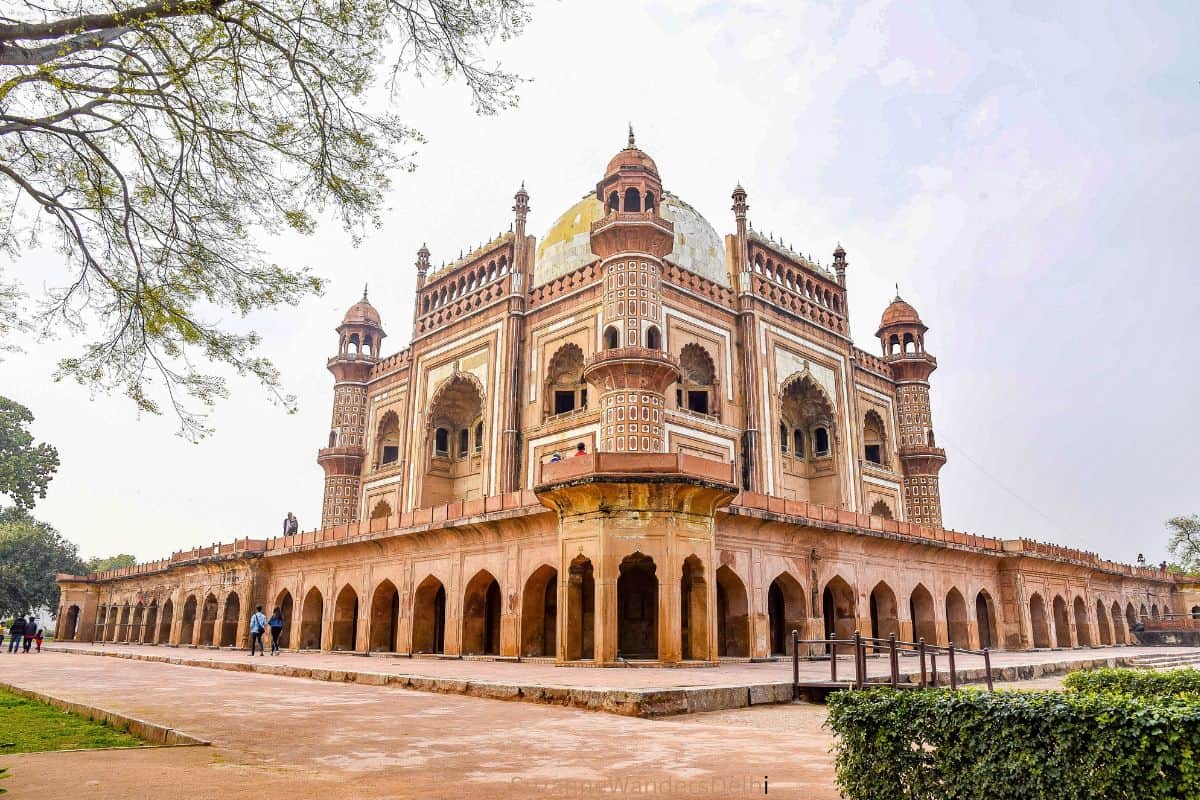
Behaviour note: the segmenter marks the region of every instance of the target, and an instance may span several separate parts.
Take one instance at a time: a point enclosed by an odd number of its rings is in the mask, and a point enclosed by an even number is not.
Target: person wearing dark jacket
[[[25,618],[18,616],[13,623],[9,631],[11,639],[9,647],[9,652],[14,653],[19,651],[19,647],[25,630]]]
[[[23,653],[29,653],[37,633],[38,629],[37,623],[32,614],[26,622],[25,628],[23,634]]]

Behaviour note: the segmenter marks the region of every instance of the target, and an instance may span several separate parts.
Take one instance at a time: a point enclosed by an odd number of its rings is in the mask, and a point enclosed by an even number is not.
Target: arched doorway
[[[173,601],[167,598],[162,607],[159,626],[158,642],[161,644],[170,643],[171,629],[173,622]]]
[[[1060,595],[1056,595],[1053,602],[1053,607],[1056,642],[1057,647],[1072,647],[1072,641],[1068,611],[1066,602]]]
[[[658,659],[658,580],[656,576],[656,566],[653,559],[638,551],[624,558],[620,564],[617,583],[618,639],[618,656],[627,659]]]
[[[835,638],[843,640],[852,638],[857,627],[854,592],[848,583],[839,576],[835,576],[827,583],[822,595],[822,606],[824,621],[825,638]]]
[[[182,614],[182,621],[180,643],[187,645],[195,645],[197,641],[197,629],[198,603],[195,595],[189,595],[186,601]]]
[[[692,554],[683,563],[680,588],[681,644],[681,656],[683,660],[709,660],[709,641],[707,603],[707,583],[705,579],[703,565],[698,556]]]
[[[145,605],[140,601],[134,609],[131,625],[126,634],[127,641],[134,643],[139,642],[141,637],[141,630],[144,619]]]
[[[108,624],[109,628],[107,639],[112,642],[116,642],[118,638],[120,630],[120,610],[115,604],[110,607]]]
[[[126,605],[121,607],[118,627],[115,633],[115,637],[114,641],[125,642],[129,640],[130,616],[131,608]],[[1154,609],[1157,610],[1157,605]]]
[[[280,632],[279,645],[281,649],[290,648],[297,646],[292,641],[294,602],[290,591],[285,589],[277,596],[273,611],[277,608],[283,621],[283,625]]]
[[[426,577],[418,587],[414,595],[412,649],[413,653],[444,653],[444,643],[446,608],[446,593],[441,581],[431,575]]]
[[[1040,594],[1034,593],[1030,599],[1030,614],[1033,640],[1035,648],[1048,648],[1052,646],[1045,604]]]
[[[158,607],[157,600],[153,600],[145,612],[142,639],[143,644],[150,644],[154,643],[157,623]]]
[[[297,649],[318,650],[322,648],[323,607],[323,596],[319,589],[314,586],[306,594],[301,611],[301,620],[300,641]]]
[[[1087,606],[1082,597],[1078,596],[1074,599],[1073,608],[1078,646],[1090,646],[1093,644],[1092,639]]]
[[[557,609],[557,570],[547,564],[543,564],[532,573],[525,583],[522,595],[521,652],[528,657],[553,657],[556,653]]]
[[[219,642],[220,646],[229,646],[236,647],[240,645],[237,639],[238,625],[241,614],[240,605],[240,598],[236,592],[232,592],[227,596],[222,622],[220,638]]]
[[[1118,602],[1114,601],[1111,607],[1111,622],[1113,634],[1114,644],[1128,644],[1128,635],[1124,623],[1120,607]]]
[[[773,580],[768,589],[768,620],[770,632],[771,655],[791,655],[791,630],[797,630],[802,638],[806,635],[806,605],[803,587],[789,572],[783,572]]]
[[[1126,627],[1132,637],[1132,633],[1138,620],[1138,616],[1133,604],[1129,602],[1126,607],[1125,615],[1126,621]]]
[[[62,639],[66,641],[72,641],[76,638],[78,625],[79,609],[78,605],[72,605],[67,609],[62,628]]]
[[[594,572],[592,562],[583,555],[579,555],[571,562],[566,590],[567,600],[567,611],[564,656],[566,660],[594,660],[595,596]]]
[[[996,626],[994,605],[989,593],[984,589],[977,593],[975,604],[976,622],[979,638],[979,648],[993,649],[997,648],[999,644],[997,627]]]
[[[203,646],[212,646],[214,642],[214,636],[216,632],[216,626],[218,602],[215,596],[211,593],[206,596],[201,612],[198,645]]]
[[[106,624],[108,617],[108,611],[107,607],[101,606],[98,610],[97,617],[93,633],[93,640],[102,642],[104,638]]]
[[[886,582],[880,581],[872,591],[869,599],[870,605],[871,636],[878,639],[887,639],[891,634],[900,639],[900,630],[897,603],[895,593]],[[876,643],[875,650],[881,652],[885,650],[886,646]]]
[[[910,595],[909,604],[910,619],[912,623],[914,640],[919,641],[923,639],[927,644],[937,644],[938,640],[936,620],[932,595],[923,584],[917,584]]]
[[[471,446],[472,433],[477,435],[483,412],[483,387],[474,375],[460,371],[446,379],[439,386],[429,404],[425,459],[420,501],[423,508],[461,500],[472,500],[482,496],[482,441],[477,441],[478,451]]]
[[[734,571],[727,565],[723,565],[716,570],[718,656],[723,657],[750,657],[750,643],[748,601],[745,585]]]
[[[971,643],[968,616],[964,597],[957,588],[951,588],[946,597],[946,612],[948,643],[963,648],[971,648]]]
[[[1156,621],[1159,617],[1159,608],[1156,602],[1151,607],[1150,617]]]
[[[492,574],[486,570],[481,570],[468,583],[464,594],[461,653],[465,655],[500,655],[501,604],[501,590],[498,582]]]
[[[1109,615],[1102,600],[1097,600],[1096,617],[1098,634],[1101,645],[1110,646],[1113,644],[1113,637],[1109,622]]]
[[[357,593],[348,583],[342,588],[336,599],[331,633],[332,637],[331,646],[332,650],[352,652],[357,650],[357,622],[359,614],[359,601]]]
[[[395,652],[397,648],[397,636],[399,620],[399,592],[390,580],[385,579],[376,587],[372,599],[370,623],[369,648],[370,652]]]

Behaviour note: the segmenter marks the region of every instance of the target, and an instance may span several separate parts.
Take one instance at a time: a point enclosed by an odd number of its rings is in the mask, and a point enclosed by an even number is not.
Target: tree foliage
[[[114,569],[133,566],[137,563],[136,557],[130,554],[121,553],[112,556],[104,557],[94,557],[85,561],[85,567],[88,572],[99,572]]]
[[[421,136],[390,110],[372,112],[369,94],[381,71],[393,96],[401,75],[463,80],[479,113],[494,113],[515,103],[516,76],[481,61],[479,51],[494,40],[519,33],[527,19],[527,0],[123,0],[0,0],[0,248],[14,256],[24,244],[54,243],[64,254],[72,272],[46,298],[38,319],[96,331],[80,354],[60,361],[56,375],[99,389],[124,391],[143,411],[160,413],[168,397],[187,435],[204,434],[204,410],[227,392],[222,370],[255,376],[279,402],[292,406],[270,361],[258,354],[259,337],[211,318],[294,304],[322,287],[321,279],[306,269],[267,263],[250,236],[256,230],[313,232],[318,215],[331,210],[356,237],[377,222],[389,176],[414,166],[410,149]],[[218,371],[198,369],[199,358]]]
[[[1189,574],[1200,574],[1200,515],[1194,515],[1187,516],[1177,516],[1168,520],[1167,525],[1170,532],[1168,547],[1169,551],[1176,560],[1183,571]]]
[[[45,443],[34,444],[33,437],[25,428],[35,419],[28,408],[0,395],[0,493],[9,497],[18,508],[24,510],[32,508],[38,498],[45,498],[48,485],[59,465],[59,459],[55,447]]]
[[[0,518],[0,616],[23,614],[45,607],[55,610],[60,593],[55,578],[57,572],[78,574],[84,570],[76,545],[62,537],[52,526],[36,520],[24,513],[9,508]]]

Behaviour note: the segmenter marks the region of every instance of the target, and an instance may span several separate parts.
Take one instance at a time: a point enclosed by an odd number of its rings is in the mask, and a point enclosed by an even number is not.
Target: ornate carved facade
[[[338,325],[331,427],[317,459],[325,474],[321,530],[177,553],[170,559],[102,575],[62,577],[62,610],[70,636],[200,645],[242,644],[251,606],[279,607],[288,621],[284,643],[293,648],[502,655],[613,663],[623,659],[709,662],[721,657],[762,657],[786,651],[791,629],[816,637],[858,629],[972,646],[1017,647],[1125,642],[1132,617],[1179,602],[1168,576],[1021,539],[1004,541],[942,529],[938,475],[947,458],[936,444],[928,394],[937,361],[926,351],[927,328],[914,308],[898,297],[882,312],[879,356],[858,349],[848,336],[847,252],[838,245],[829,269],[749,227],[747,192],[733,190],[733,232],[722,236],[685,201],[664,190],[656,162],[636,146],[632,134],[591,192],[563,213],[540,241],[525,232],[531,199],[523,186],[515,197],[511,231],[436,271],[424,246],[417,254],[415,311],[410,345],[384,357],[382,317],[364,295]]]

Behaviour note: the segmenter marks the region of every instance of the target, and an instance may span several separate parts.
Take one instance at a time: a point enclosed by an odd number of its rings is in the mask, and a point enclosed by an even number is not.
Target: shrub
[[[1200,671],[1189,669],[1155,672],[1131,669],[1097,669],[1074,672],[1065,678],[1065,686],[1071,692],[1115,692],[1143,697],[1189,695],[1200,695]]]
[[[1181,697],[1148,698],[1109,693],[1001,692],[926,690],[881,690],[837,692],[829,698],[829,725],[839,738],[835,746],[838,786],[851,800],[942,800],[946,798],[1005,800],[1180,799],[1200,796],[1200,701]]]

